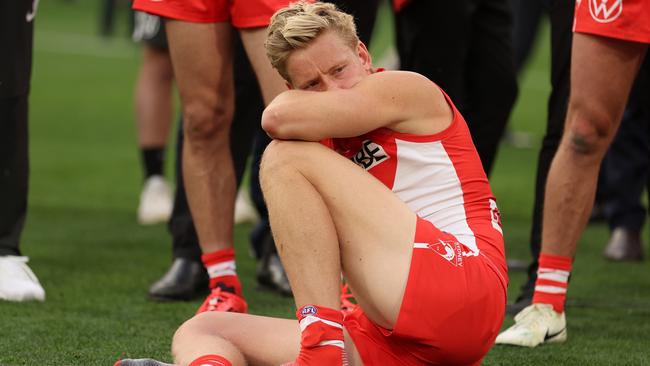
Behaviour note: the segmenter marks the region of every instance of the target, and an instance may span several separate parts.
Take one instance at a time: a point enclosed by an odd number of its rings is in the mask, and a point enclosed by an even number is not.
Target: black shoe
[[[263,254],[257,266],[257,280],[260,285],[278,293],[284,296],[292,296],[292,292],[290,286],[287,276],[279,257],[275,249],[273,238],[270,233],[269,233],[263,244]]]
[[[169,301],[190,300],[195,298],[204,296],[209,292],[209,288],[208,284],[209,280],[208,275],[202,263],[184,258],[175,258],[171,266],[164,276],[150,287],[149,292],[150,298],[160,301]]]

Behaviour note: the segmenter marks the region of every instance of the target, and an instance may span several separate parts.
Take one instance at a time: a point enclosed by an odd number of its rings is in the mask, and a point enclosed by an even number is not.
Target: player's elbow
[[[261,125],[263,130],[272,138],[283,138],[280,136],[281,132],[281,119],[279,113],[276,108],[272,105],[271,105],[265,109],[262,115]]]

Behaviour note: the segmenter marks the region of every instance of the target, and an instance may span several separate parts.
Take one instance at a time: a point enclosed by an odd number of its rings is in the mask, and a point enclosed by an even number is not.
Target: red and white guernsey
[[[480,160],[473,143],[467,124],[448,96],[443,93],[453,112],[453,120],[449,127],[440,133],[429,135],[416,135],[401,133],[385,128],[381,128],[353,138],[340,138],[324,140],[322,143],[347,157],[373,175],[389,188],[420,217],[432,223],[440,230],[454,235],[460,243],[466,246],[463,256],[476,256],[488,245],[491,252],[498,251],[499,257],[504,258],[502,229],[498,209]]]

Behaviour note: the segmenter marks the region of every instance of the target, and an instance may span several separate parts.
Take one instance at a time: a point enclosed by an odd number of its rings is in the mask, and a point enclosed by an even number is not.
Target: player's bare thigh
[[[266,54],[266,50],[264,45],[267,35],[266,27],[257,28],[241,29],[240,33],[242,41],[249,59],[258,79],[266,106],[280,93],[287,90],[286,82],[282,79],[278,72],[273,68]]]
[[[221,350],[218,338],[225,339],[237,348],[243,355],[249,365],[271,365],[275,366],[295,360],[300,349],[300,331],[298,323],[295,319],[284,319],[246,314],[219,312],[207,312],[195,316],[184,324],[175,335],[172,347],[176,363],[185,363],[206,354],[213,353],[219,354]],[[346,351],[353,365],[362,365],[360,358],[349,336],[346,331]]]
[[[573,40],[572,57],[570,111],[580,114],[571,116],[566,120],[569,125],[588,121],[593,131],[586,130],[586,133],[592,133],[609,137],[604,139],[603,143],[608,143],[620,121],[631,87],[646,52],[647,45],[638,43],[579,33],[575,33]],[[579,129],[589,127],[581,126],[572,126]],[[583,133],[582,129],[574,132]],[[603,151],[607,146],[602,146]]]
[[[168,39],[174,72],[185,111],[193,104],[198,102],[210,105],[216,106],[232,98],[233,92],[232,62],[232,26],[228,23],[197,23],[175,20],[167,20],[166,25]]]
[[[358,301],[370,319],[381,326],[392,328],[397,319],[409,271],[416,221],[416,216],[399,198],[378,180],[346,158],[318,143],[294,141],[273,141],[265,153],[262,172],[271,175],[282,169],[296,169],[312,184],[322,197],[333,219],[339,239],[343,271]]]

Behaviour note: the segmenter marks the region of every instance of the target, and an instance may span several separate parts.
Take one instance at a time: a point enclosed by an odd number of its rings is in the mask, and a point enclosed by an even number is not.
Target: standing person
[[[278,11],[272,20],[266,45],[272,63],[293,89],[279,95],[265,110],[261,124],[274,140],[264,153],[261,171],[262,185],[276,242],[294,292],[299,326],[296,321],[243,314],[208,312],[196,315],[177,330],[172,347],[176,365],[210,365],[281,364],[295,360],[294,365],[368,365],[479,364],[493,343],[504,315],[507,277],[502,234],[497,207],[465,121],[444,92],[420,74],[398,71],[376,72],[365,45],[358,40],[352,17],[337,10],[332,4],[300,2]],[[344,318],[339,308],[341,270],[360,305]],[[118,366],[161,365],[153,360],[121,360]]]
[[[454,101],[467,120],[472,136],[486,173],[490,175],[500,142],[517,95],[517,86],[512,43],[512,15],[509,0],[466,0],[444,1],[416,0],[394,0],[397,45],[401,69],[421,73],[442,87]]]
[[[27,0],[0,1],[0,80],[0,173],[0,239],[0,299],[12,301],[45,300],[45,291],[27,264],[28,258],[22,255],[19,246],[27,210],[29,164],[28,151],[28,101],[32,66],[33,28],[37,1]]]
[[[248,307],[242,296],[241,285],[236,273],[235,254],[233,247],[233,215],[236,190],[234,172],[229,142],[234,103],[232,52],[232,31],[238,31],[261,87],[264,100],[267,104],[278,94],[286,89],[284,82],[274,73],[268,61],[264,56],[263,44],[266,26],[274,11],[287,4],[289,0],[238,0],[230,1],[196,0],[192,1],[172,0],[161,2],[135,0],[134,9],[155,14],[167,18],[166,25],[173,67],[181,98],[184,126],[183,175],[189,205],[202,251],[202,261],[208,272],[212,291],[198,311],[211,310],[245,312]]]
[[[571,76],[571,93],[563,137],[550,169],[547,182],[544,206],[542,239],[538,275],[531,305],[522,310],[515,318],[515,324],[498,336],[497,343],[531,347],[548,342],[564,342],[567,337],[564,307],[573,258],[576,252],[578,240],[588,220],[594,200],[598,172],[602,160],[619,126],[632,85],[645,56],[650,38],[650,23],[646,22],[650,7],[650,2],[640,1],[616,2],[591,0],[577,2],[575,7]]]
[[[137,219],[140,224],[146,225],[169,221],[172,209],[172,196],[171,189],[164,176],[165,150],[171,127],[173,110],[172,95],[174,78],[170,55],[166,39],[163,19],[159,17],[145,13],[136,11],[134,15],[135,25],[133,35],[134,41],[143,43],[142,61],[135,89],[135,102],[137,137],[144,172],[144,181],[137,212]]]

